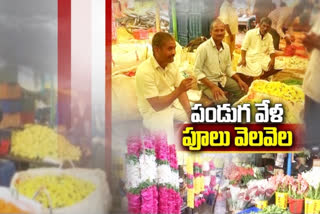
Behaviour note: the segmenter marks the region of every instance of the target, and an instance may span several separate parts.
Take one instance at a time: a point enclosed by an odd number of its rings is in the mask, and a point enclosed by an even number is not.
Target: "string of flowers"
[[[154,136],[148,135],[140,137],[129,137],[127,143],[128,152],[127,155],[127,180],[126,184],[129,191],[127,195],[128,199],[128,211],[133,214],[141,213],[142,214],[179,214],[181,209],[182,201],[179,192],[179,179],[178,166],[175,146],[173,145],[168,146],[166,138],[164,135],[156,135]]]
[[[127,179],[126,186],[128,190],[127,196],[128,200],[128,211],[133,214],[139,214],[140,212],[141,205],[140,188],[140,166],[139,161],[141,146],[141,141],[139,137],[129,137],[127,141],[127,150],[126,161],[127,161],[126,165]]]
[[[194,187],[194,170],[193,165],[194,165],[193,161],[193,157],[191,156],[190,155],[187,159],[186,167],[187,177],[187,182],[186,180],[187,186],[187,206],[191,208],[194,208],[194,193],[195,195]]]

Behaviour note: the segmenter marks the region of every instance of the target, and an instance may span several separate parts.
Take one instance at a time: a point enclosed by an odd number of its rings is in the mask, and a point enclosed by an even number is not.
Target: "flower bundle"
[[[280,174],[277,175],[270,178],[269,179],[270,184],[271,184],[275,191],[282,193],[287,193],[289,191],[289,187],[290,183],[293,178],[291,176]]]
[[[290,198],[295,199],[303,199],[308,190],[309,186],[309,185],[305,179],[299,174],[297,179],[292,179],[289,181],[290,185],[289,190],[289,194]]]

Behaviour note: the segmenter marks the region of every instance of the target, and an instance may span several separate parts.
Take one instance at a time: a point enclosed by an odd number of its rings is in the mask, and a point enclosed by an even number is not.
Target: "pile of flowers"
[[[248,168],[237,166],[235,164],[231,164],[224,168],[224,175],[229,181],[230,179],[230,184],[232,184],[237,185],[235,184],[245,185],[251,180],[255,178],[254,175],[254,171],[252,168]]]
[[[140,136],[129,137],[127,143],[128,152],[127,155],[127,189],[129,190],[127,195],[128,199],[128,209],[130,213],[136,214],[141,213],[141,214],[172,213],[172,214],[179,213],[181,208],[182,200],[179,194],[179,181],[178,166],[175,147],[174,145],[168,145],[165,136],[161,135],[154,136],[148,135]]]

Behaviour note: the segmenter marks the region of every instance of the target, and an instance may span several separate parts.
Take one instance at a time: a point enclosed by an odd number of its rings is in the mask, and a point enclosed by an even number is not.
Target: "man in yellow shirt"
[[[175,54],[176,43],[174,39],[170,34],[163,32],[159,32],[154,35],[152,40],[153,56],[142,63],[138,68],[136,74],[136,89],[138,101],[138,107],[143,119],[144,127],[152,131],[165,131],[167,134],[169,143],[173,143],[174,132],[173,121],[174,119],[185,122],[189,120],[191,111],[189,100],[186,92],[192,88],[192,78],[183,79],[173,62]],[[173,104],[177,98],[184,109],[175,108]]]
[[[229,45],[231,58],[233,58],[233,52],[235,49],[236,34],[238,33],[238,15],[236,9],[232,6],[233,0],[224,0],[224,1],[220,9],[220,13],[219,20],[220,20],[225,24],[225,28],[227,33],[225,35],[224,42],[225,42]]]

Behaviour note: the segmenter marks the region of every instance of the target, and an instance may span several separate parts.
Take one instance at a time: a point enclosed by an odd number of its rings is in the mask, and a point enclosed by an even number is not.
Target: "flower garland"
[[[194,186],[194,178],[193,173],[194,175],[194,171],[193,164],[194,166],[193,157],[189,156],[187,159],[186,164],[187,182],[186,180],[187,186],[187,206],[191,208],[194,208],[194,193],[195,195]]]
[[[127,194],[128,202],[128,209],[130,213],[135,214],[139,214],[141,210],[140,211],[141,207],[140,186],[139,188],[141,182],[140,179],[140,166],[139,161],[141,146],[141,142],[139,137],[129,137],[127,141],[127,150],[128,152],[126,157],[127,163],[126,165],[127,179],[126,185],[128,190],[129,190]]]
[[[136,214],[140,213],[143,214],[179,214],[181,209],[182,201],[179,192],[179,179],[178,166],[176,154],[176,150],[174,145],[168,145],[165,135],[150,136],[152,135],[146,135],[142,137],[128,137],[127,146],[128,151],[127,156],[127,182],[126,184],[129,191],[127,195],[128,199],[128,207],[129,213]]]
[[[157,173],[157,167],[156,160],[155,147],[154,140],[152,136],[144,136],[142,146],[142,153],[139,158],[141,177],[141,214],[154,214],[158,213],[158,195],[156,183]]]

